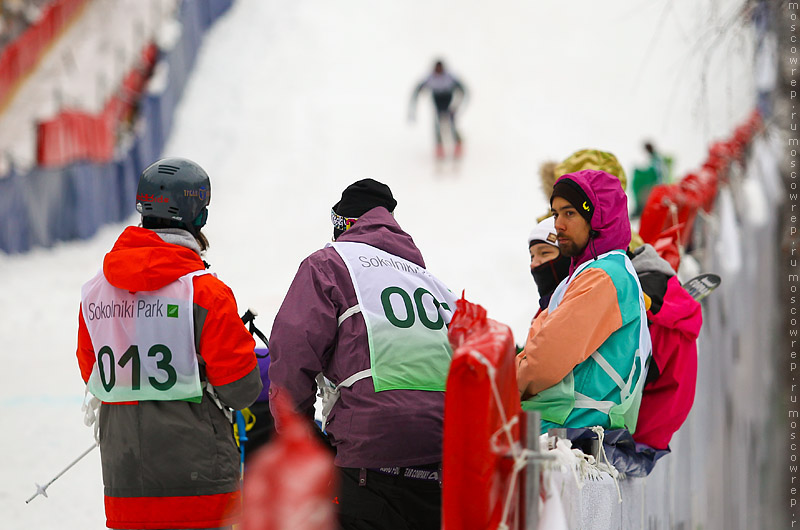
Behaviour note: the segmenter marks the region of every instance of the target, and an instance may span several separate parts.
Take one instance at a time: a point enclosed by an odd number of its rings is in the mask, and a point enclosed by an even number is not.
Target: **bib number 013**
[[[120,358],[116,361],[114,353],[108,345],[103,347],[98,351],[97,361],[101,382],[105,390],[109,392],[113,389],[116,383],[116,366],[123,368],[131,363],[131,390],[139,390],[141,386],[141,363],[138,345],[131,345]],[[155,344],[147,352],[148,357],[160,357],[156,362],[156,367],[166,373],[166,380],[160,381],[155,377],[149,375],[148,380],[153,388],[160,391],[167,391],[177,383],[177,372],[170,363],[172,359],[172,353],[168,347],[162,344]]]
[[[440,306],[447,310],[451,309],[446,303],[440,302],[427,290],[421,287],[414,291],[413,298],[403,289],[399,287],[393,286],[383,290],[381,294],[381,303],[386,317],[390,323],[399,328],[409,328],[415,324],[415,314],[414,307],[421,323],[427,328],[435,331],[441,329],[444,325],[444,320],[442,316],[438,311]],[[405,307],[406,315],[405,319],[398,318],[393,309],[391,302],[391,295],[399,295]],[[423,296],[430,296],[437,311],[437,320],[431,321],[423,305]]]

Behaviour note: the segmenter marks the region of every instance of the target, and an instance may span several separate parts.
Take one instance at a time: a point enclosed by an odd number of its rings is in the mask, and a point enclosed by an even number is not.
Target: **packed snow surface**
[[[347,184],[369,176],[390,185],[398,202],[396,218],[422,250],[429,270],[457,292],[486,307],[490,317],[510,325],[518,344],[523,342],[539,298],[529,272],[526,236],[548,205],[538,183],[538,165],[548,159],[559,160],[584,147],[614,151],[629,172],[645,158],[641,142],[647,138],[675,157],[678,176],[700,165],[710,141],[726,137],[754,106],[751,70],[752,34],[740,21],[740,1],[507,1],[308,2],[240,0],[209,32],[178,110],[176,124],[164,154],[193,158],[210,173],[214,190],[206,232],[212,244],[206,260],[235,293],[242,312],[249,306],[259,311],[258,324],[267,332],[301,259],[331,239],[330,210]],[[23,502],[93,442],[80,410],[84,389],[74,355],[81,284],[95,274],[124,224],[105,226],[92,240],[71,242],[14,256],[0,255],[0,360],[0,411],[2,415],[0,513],[3,528],[81,530],[105,528],[99,451],[91,453],[28,506]],[[414,124],[407,120],[410,92],[440,56],[470,91],[459,120],[466,150],[462,161],[434,162],[432,107],[428,97],[420,98]]]

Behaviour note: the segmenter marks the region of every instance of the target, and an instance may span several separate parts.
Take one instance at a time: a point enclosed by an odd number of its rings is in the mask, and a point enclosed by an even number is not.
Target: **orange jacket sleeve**
[[[83,381],[87,383],[90,377],[96,360],[93,345],[85,322],[82,313],[82,306],[79,310],[79,318],[78,339],[77,350],[76,354]]]
[[[616,288],[606,272],[598,268],[589,268],[581,273],[572,281],[558,307],[552,312],[544,311],[532,323],[523,351],[517,356],[518,367],[517,376],[519,389],[523,396],[534,395],[560,382],[576,366],[584,361],[606,341],[611,334],[622,326],[622,318],[618,304]]]
[[[199,352],[206,364],[206,377],[214,387],[228,384],[243,378],[256,368],[257,362],[254,351],[255,342],[240,318],[233,292],[221,281],[210,275],[205,275],[194,278],[195,293],[194,302],[207,310],[203,324],[199,346]]]

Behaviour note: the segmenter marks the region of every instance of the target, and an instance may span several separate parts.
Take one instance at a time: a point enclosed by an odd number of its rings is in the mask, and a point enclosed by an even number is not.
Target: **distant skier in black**
[[[444,157],[444,150],[441,126],[443,120],[447,123],[452,136],[454,147],[454,156],[459,157],[462,152],[461,137],[457,130],[455,122],[455,115],[459,106],[464,100],[466,96],[466,91],[462,82],[446,70],[442,60],[437,60],[434,66],[433,72],[429,75],[417,86],[412,95],[409,116],[412,122],[415,116],[416,103],[419,93],[424,89],[430,90],[436,110],[435,121],[436,149],[436,156],[440,159]]]

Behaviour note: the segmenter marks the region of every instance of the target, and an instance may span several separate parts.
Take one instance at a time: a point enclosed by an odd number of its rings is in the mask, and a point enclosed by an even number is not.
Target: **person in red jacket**
[[[210,272],[201,256],[209,244],[200,230],[205,225],[210,199],[210,181],[204,170],[189,160],[174,158],[157,161],[141,174],[137,192],[137,209],[142,215],[142,227],[127,227],[105,257],[101,271],[82,287],[78,335],[77,358],[87,390],[100,400],[99,431],[107,526],[113,529],[193,529],[228,528],[237,521],[241,511],[239,455],[233,435],[232,410],[246,408],[256,399],[262,387],[254,352],[255,342],[241,322],[232,290]]]

